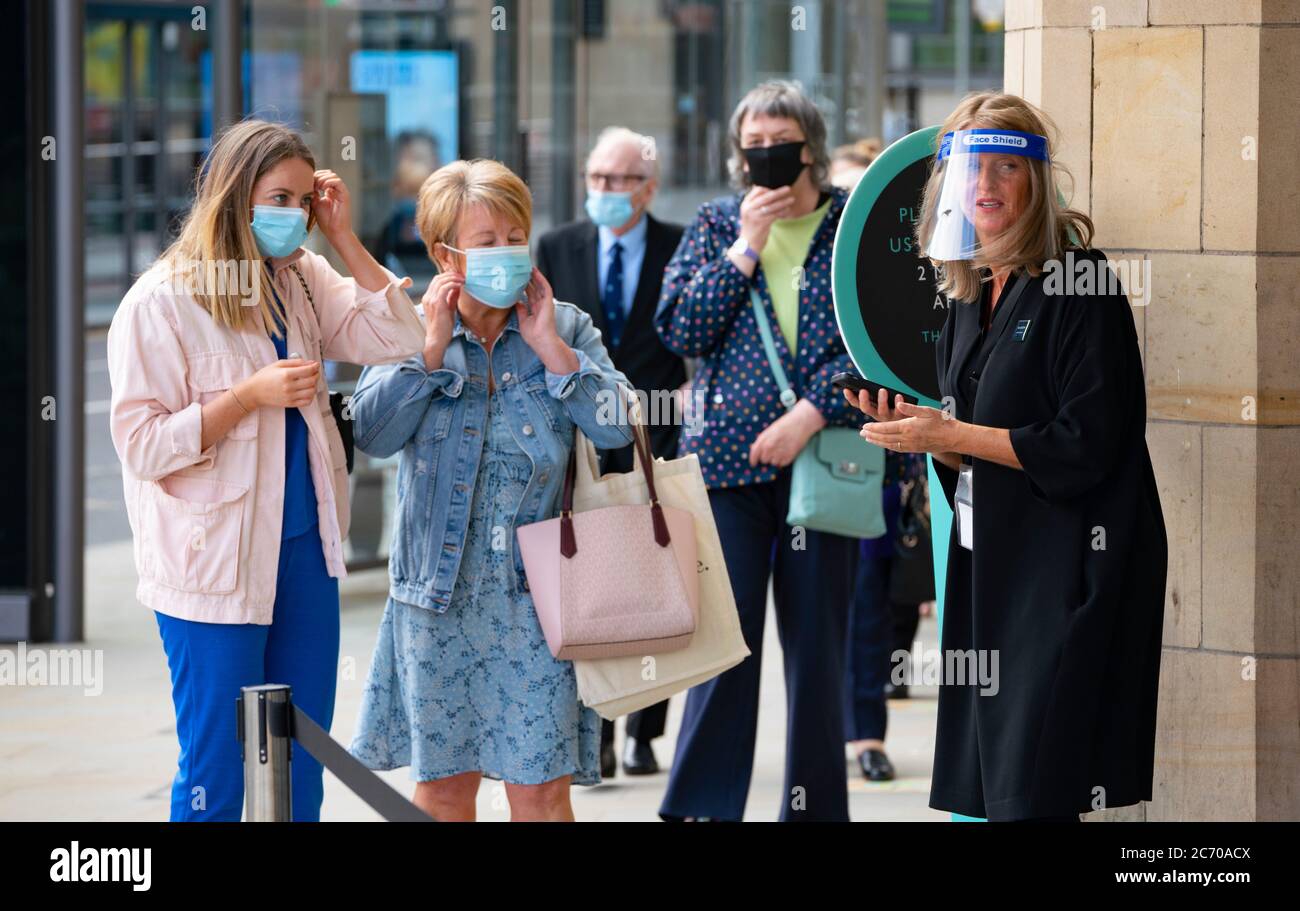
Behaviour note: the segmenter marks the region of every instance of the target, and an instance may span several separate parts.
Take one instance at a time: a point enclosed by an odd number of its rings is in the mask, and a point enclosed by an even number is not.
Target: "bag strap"
[[[749,292],[751,305],[759,330],[768,363],[780,390],[780,401],[788,410],[797,403],[797,395],[791,387],[786,373],[780,361],[770,323],[757,290],[751,287]]]
[[[628,408],[628,422],[632,428],[633,440],[647,485],[655,542],[661,547],[670,546],[671,538],[655,484],[653,458],[649,440],[648,430],[639,420],[639,403],[633,396],[632,403]],[[571,448],[567,463],[561,503],[560,549],[563,557],[572,558],[577,552],[576,537],[573,524],[573,500],[576,476],[577,441]]]
[[[288,267],[293,271],[306,295],[318,322],[320,317],[316,313],[316,309],[312,293],[306,281],[297,264],[293,263]]]
[[[306,296],[313,311],[313,316],[318,327],[318,331],[323,333],[323,328],[320,328],[320,319],[311,290],[297,264],[293,263],[289,267],[295,275]],[[323,362],[324,359],[324,341],[322,337],[320,344],[320,355]]]
[[[576,538],[572,520],[573,501],[576,467],[576,444],[571,450],[566,470],[562,496],[561,524],[560,531],[560,547],[561,555],[567,559],[572,558],[577,552]]]

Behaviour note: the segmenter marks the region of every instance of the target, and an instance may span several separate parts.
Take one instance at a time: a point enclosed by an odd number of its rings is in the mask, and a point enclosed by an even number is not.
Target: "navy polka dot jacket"
[[[748,449],[759,433],[786,411],[779,400],[779,389],[769,367],[749,297],[751,285],[759,290],[787,377],[798,397],[809,399],[831,426],[859,426],[866,419],[831,388],[831,377],[838,372],[855,370],[838,331],[832,300],[831,275],[833,241],[848,194],[832,188],[829,210],[815,235],[801,276],[765,276],[760,266],[750,280],[725,255],[738,236],[741,193],[703,203],[665,271],[655,325],[665,345],[679,355],[703,359],[695,376],[679,447],[680,454],[697,453],[708,488],[721,488],[773,481],[781,470],[771,465],[750,466]],[[778,325],[768,289],[770,280],[800,282],[797,351],[792,354]]]

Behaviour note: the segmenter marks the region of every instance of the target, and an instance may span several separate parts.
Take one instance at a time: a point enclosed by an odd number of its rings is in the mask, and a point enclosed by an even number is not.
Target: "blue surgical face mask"
[[[251,226],[257,247],[263,256],[274,257],[284,257],[301,247],[308,237],[307,215],[302,208],[256,205]]]
[[[466,262],[464,290],[476,299],[489,306],[506,309],[515,305],[530,280],[533,266],[528,245],[479,247],[462,250],[443,244],[450,250],[465,255]]]
[[[585,209],[592,222],[600,226],[615,228],[627,223],[634,215],[634,207],[631,200],[632,192],[621,192],[589,190],[585,205]]]

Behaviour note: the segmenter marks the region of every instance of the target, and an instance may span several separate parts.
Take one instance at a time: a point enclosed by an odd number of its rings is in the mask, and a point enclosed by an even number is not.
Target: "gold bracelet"
[[[237,404],[239,405],[246,415],[250,413],[248,409],[242,404],[234,390],[232,386],[229,391],[230,391]]]

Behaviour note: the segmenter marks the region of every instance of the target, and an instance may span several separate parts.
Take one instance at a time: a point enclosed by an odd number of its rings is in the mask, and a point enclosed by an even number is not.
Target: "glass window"
[[[201,105],[203,72],[208,55],[207,31],[192,29],[190,6],[93,4],[87,6],[85,33],[85,252],[87,324],[93,327],[105,327],[136,276],[150,265],[171,239],[176,222],[188,207],[194,172],[208,143],[209,127]]]
[[[320,165],[340,173],[352,190],[355,231],[382,264],[416,282],[411,295],[418,300],[434,271],[414,224],[416,192],[429,173],[454,158],[494,157],[523,175],[533,192],[535,236],[582,213],[584,158],[601,129],[620,124],[652,137],[663,173],[654,213],[663,220],[687,222],[702,201],[728,191],[726,133],[731,110],[744,92],[765,78],[798,80],[825,113],[832,145],[878,135],[885,143],[946,115],[963,92],[1002,83],[1001,0],[628,0],[245,0],[240,66],[245,113],[288,123],[303,132]],[[195,4],[186,0],[86,0],[84,33],[85,147],[84,203],[88,394],[95,413],[87,465],[87,499],[115,507],[88,511],[91,540],[125,536],[118,471],[108,438],[102,332],[134,279],[168,246],[191,203],[193,179],[213,133],[214,39],[224,5],[205,4],[205,28],[195,28]],[[348,559],[354,567],[384,563],[395,497],[394,460],[376,460],[357,454]],[[329,363],[330,388],[348,391],[360,368]],[[309,245],[332,258],[318,232]]]
[[[654,212],[663,219],[687,222],[703,200],[727,191],[727,125],[732,108],[745,91],[766,78],[798,80],[825,113],[832,145],[877,135],[887,142],[946,113],[965,90],[1001,84],[1001,35],[983,32],[961,0],[675,0],[361,0],[307,5],[291,0],[247,0],[242,69],[246,112],[287,123],[302,131],[320,166],[338,171],[352,191],[355,232],[382,263],[414,280],[417,299],[434,272],[414,225],[416,191],[434,169],[458,157],[494,157],[521,173],[533,191],[535,235],[581,213],[583,159],[601,129],[620,124],[653,137],[663,176]],[[88,322],[105,325],[133,279],[166,246],[188,205],[193,176],[212,135],[212,57],[210,31],[191,28],[192,3],[115,4],[91,2],[86,23],[86,256]],[[393,459],[381,462],[358,453],[349,558],[355,566],[385,561],[394,494]],[[333,388],[347,390],[360,369],[333,363],[326,368]],[[308,243],[328,257],[333,255],[318,234]]]

